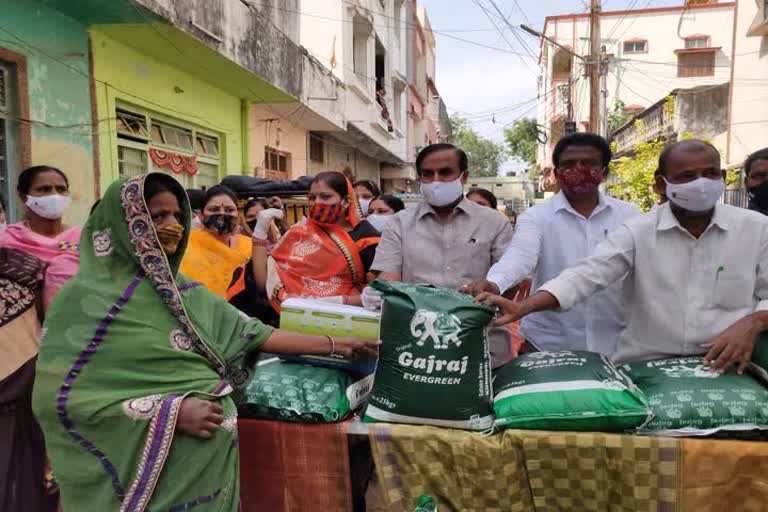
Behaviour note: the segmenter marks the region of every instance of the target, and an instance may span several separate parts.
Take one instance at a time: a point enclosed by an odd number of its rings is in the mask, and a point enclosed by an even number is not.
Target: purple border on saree
[[[82,370],[96,352],[99,346],[104,340],[109,327],[121,310],[127,303],[144,277],[144,272],[140,270],[118,300],[110,309],[99,325],[93,337],[72,366],[61,387],[57,399],[57,412],[61,423],[72,438],[76,441],[86,450],[98,459],[112,480],[112,485],[119,500],[123,499],[125,492],[118,475],[116,467],[107,458],[105,454],[76,430],[74,423],[68,414],[67,407],[71,387]]]

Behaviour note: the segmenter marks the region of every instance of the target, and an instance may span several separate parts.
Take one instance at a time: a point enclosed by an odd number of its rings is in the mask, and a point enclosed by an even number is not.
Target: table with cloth
[[[240,419],[241,489],[244,511],[272,510],[352,511],[349,438],[369,436],[382,493],[389,512],[411,511],[421,494],[433,495],[442,511],[525,512],[562,511],[639,511],[756,512],[768,510],[768,442],[653,437],[600,433],[508,430],[490,435],[434,427],[384,424],[366,425],[355,422],[327,425],[303,425]]]

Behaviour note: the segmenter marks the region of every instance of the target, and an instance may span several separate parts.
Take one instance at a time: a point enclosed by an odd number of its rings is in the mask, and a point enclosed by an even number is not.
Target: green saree
[[[271,329],[242,315],[228,303],[178,273],[189,233],[190,209],[184,192],[174,179],[159,173],[119,180],[111,185],[83,230],[79,273],[60,290],[48,310],[39,356],[33,406],[45,433],[48,450],[60,487],[64,511],[238,511],[239,504],[236,407],[229,394],[250,377],[244,363],[271,334]],[[181,204],[185,234],[175,255],[167,257],[160,247],[144,197],[146,176],[164,180],[186,200]],[[174,430],[181,401],[189,396],[216,400],[224,408],[225,422],[210,440],[199,439]]]

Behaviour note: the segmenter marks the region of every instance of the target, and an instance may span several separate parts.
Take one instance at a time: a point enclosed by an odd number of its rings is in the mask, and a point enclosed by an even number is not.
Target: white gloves
[[[284,215],[283,209],[271,208],[262,211],[258,213],[257,222],[253,232],[252,238],[256,239],[265,240],[267,239],[271,222],[276,219],[283,219]]]
[[[382,306],[383,302],[383,293],[379,291],[368,286],[363,289],[361,296],[362,303],[365,308],[374,311],[380,310]]]

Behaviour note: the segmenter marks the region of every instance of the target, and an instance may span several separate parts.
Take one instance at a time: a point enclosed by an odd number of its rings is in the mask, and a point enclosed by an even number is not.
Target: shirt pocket
[[[754,304],[754,289],[755,285],[754,280],[745,275],[728,274],[720,274],[715,281],[713,301],[713,306],[723,309],[730,310],[741,309],[749,307]]]
[[[491,241],[473,240],[472,241],[456,244],[456,252],[457,260],[455,263],[457,270],[464,272],[465,277],[472,279],[484,279],[491,265]]]

